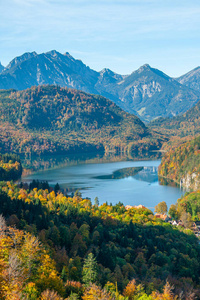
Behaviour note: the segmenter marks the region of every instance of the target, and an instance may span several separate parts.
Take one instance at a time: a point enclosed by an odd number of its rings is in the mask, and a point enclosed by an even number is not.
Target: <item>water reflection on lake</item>
[[[147,156],[143,157],[139,157],[107,156],[96,154],[75,157],[66,157],[60,160],[60,164],[56,164],[55,157],[39,161],[38,159],[32,161],[43,167],[38,167],[39,171],[23,176],[22,180],[30,182],[34,179],[43,180],[47,180],[50,185],[54,185],[58,182],[61,188],[71,191],[79,189],[83,196],[84,197],[89,197],[93,201],[96,196],[98,197],[101,204],[107,201],[109,203],[115,204],[120,201],[127,205],[137,205],[142,204],[149,208],[153,209],[155,205],[161,201],[166,201],[168,207],[178,199],[183,193],[179,187],[160,185],[159,183],[157,170],[160,163],[160,159],[158,159],[158,154],[153,153],[151,157],[157,155],[156,159],[152,160],[147,160]],[[44,170],[46,165],[47,165],[53,169]],[[32,169],[37,170],[36,165],[32,164]]]

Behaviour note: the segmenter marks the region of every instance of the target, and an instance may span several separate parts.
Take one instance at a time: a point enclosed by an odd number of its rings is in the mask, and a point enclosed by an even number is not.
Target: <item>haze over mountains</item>
[[[73,58],[69,53],[61,54],[54,50],[46,53],[38,54],[36,52],[26,53],[12,60],[9,64],[0,74],[0,89],[12,89],[22,90],[34,86],[47,84],[51,84],[70,87],[90,93],[95,94],[99,94],[113,101],[124,110],[138,116],[144,121],[148,121],[160,117],[170,117],[182,114],[195,105],[200,99],[200,91],[189,88],[191,87],[196,88],[197,84],[193,85],[187,78],[193,79],[185,75],[176,80],[168,76],[159,70],[152,68],[147,64],[141,67],[129,75],[123,75],[117,74],[107,68],[99,72],[92,70],[81,61]],[[192,72],[197,78],[199,73]],[[188,86],[180,84],[182,83],[187,84]]]

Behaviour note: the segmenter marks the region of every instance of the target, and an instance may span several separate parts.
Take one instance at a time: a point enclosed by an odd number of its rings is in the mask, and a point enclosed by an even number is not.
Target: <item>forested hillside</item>
[[[192,222],[196,221],[200,221],[200,191],[198,190],[199,191],[187,192],[186,192],[184,196],[178,199],[176,204],[171,205],[169,212],[172,217],[177,220],[182,220],[182,222],[186,221],[187,226],[191,228],[192,227],[194,223]]]
[[[151,149],[158,149],[164,139],[156,133],[152,134],[146,126],[135,116],[124,112],[112,102],[103,97],[88,94],[75,90],[53,86],[38,86],[24,91],[4,90],[0,91],[0,111],[1,115],[0,126],[0,150],[4,152],[10,152],[30,154],[59,153],[67,153],[101,151],[128,152],[136,149],[140,151]]]
[[[60,297],[71,299],[94,299],[95,292],[99,295],[97,299],[119,299],[123,300],[132,299],[160,299],[175,299],[174,293],[182,299],[194,299],[192,295],[199,295],[200,249],[199,240],[190,232],[185,233],[154,217],[151,211],[147,209],[139,209],[133,208],[127,211],[121,202],[114,206],[105,203],[101,206],[91,204],[90,199],[83,199],[78,191],[72,196],[63,195],[59,190],[52,191],[39,189],[31,185],[28,190],[23,188],[23,184],[19,187],[8,182],[2,183],[0,190],[0,211],[6,219],[7,225],[12,226],[7,228],[4,221],[0,217],[1,233],[2,237],[0,251],[1,259],[0,276],[2,284],[0,285],[1,299],[6,299],[14,293],[23,295],[32,300],[41,299],[50,299],[47,293],[58,293]],[[166,279],[173,288],[173,292],[166,283]],[[72,298],[71,292],[76,293]],[[18,229],[11,227],[15,225]],[[91,286],[91,282],[96,284]]]
[[[164,156],[159,167],[159,175],[173,180],[188,188],[196,190],[200,188],[200,136],[188,142],[184,143],[178,147],[174,149],[169,150]]]
[[[20,178],[22,174],[22,167],[20,159],[17,155],[11,154],[5,153],[7,154],[0,154],[0,181],[5,180],[16,180]]]

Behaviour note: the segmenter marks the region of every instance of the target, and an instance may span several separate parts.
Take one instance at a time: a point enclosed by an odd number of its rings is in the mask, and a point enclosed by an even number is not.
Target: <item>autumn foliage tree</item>
[[[48,287],[62,294],[64,290],[62,281],[59,277],[55,267],[55,264],[49,255],[49,254],[38,241],[36,237],[32,236],[28,233],[6,226],[1,216],[0,256],[0,294],[2,300],[20,299],[21,300],[23,295],[31,300],[36,300],[42,291]]]
[[[163,201],[159,203],[155,206],[155,212],[156,212],[160,214],[166,214],[168,209],[167,210],[167,205],[165,201]]]
[[[94,284],[93,284],[89,286],[84,293],[83,297],[82,295],[82,300],[97,300],[95,299],[104,300],[112,300],[112,298],[110,294],[110,293],[105,290]]]

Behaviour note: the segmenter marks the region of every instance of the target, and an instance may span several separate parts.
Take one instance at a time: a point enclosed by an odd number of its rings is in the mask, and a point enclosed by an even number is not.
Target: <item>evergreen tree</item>
[[[99,206],[99,201],[98,197],[95,197],[94,201],[94,205],[97,206]]]
[[[60,187],[58,183],[57,183],[54,188],[54,191],[57,196],[58,191],[60,191]]]
[[[85,260],[84,261],[82,276],[83,276],[82,279],[86,286],[89,286],[89,284],[94,283],[96,282],[97,278],[97,263],[95,258],[93,254],[94,253],[89,253],[89,254]]]

